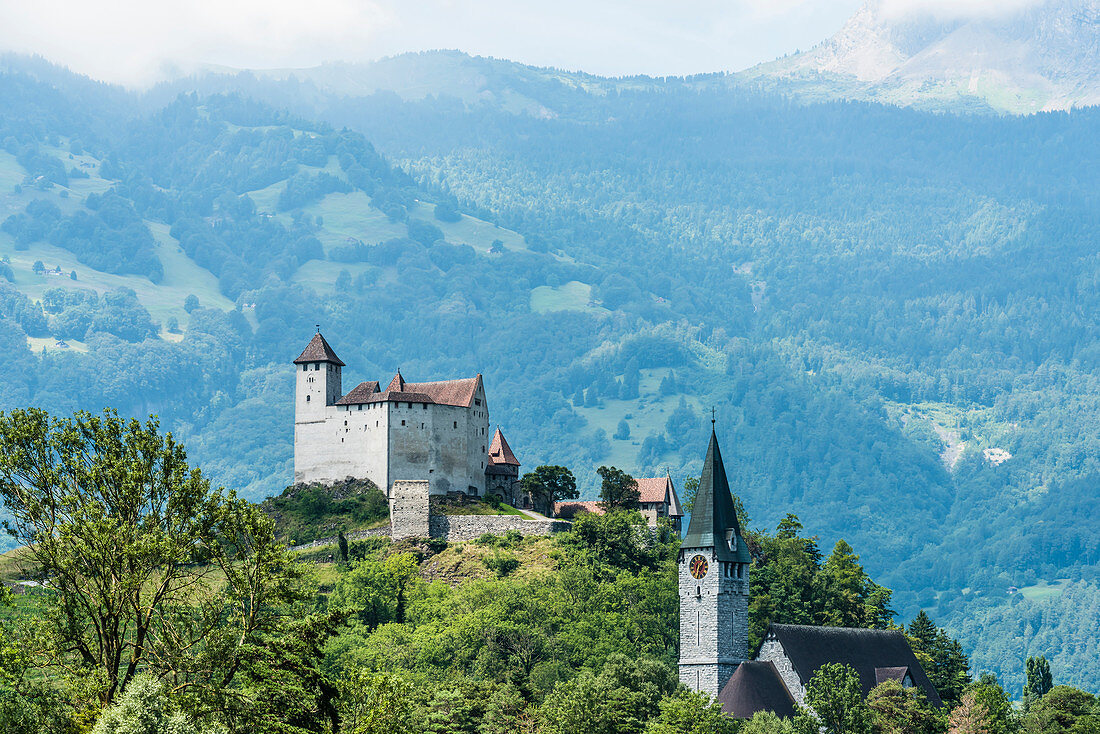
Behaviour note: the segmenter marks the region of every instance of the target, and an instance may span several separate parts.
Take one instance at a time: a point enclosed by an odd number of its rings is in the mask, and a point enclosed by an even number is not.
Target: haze
[[[505,0],[462,2],[455,0],[313,0],[307,4],[285,0],[189,0],[186,4],[132,0],[35,0],[0,0],[0,49],[36,54],[101,80],[139,87],[210,64],[244,68],[308,67],[329,61],[365,61],[409,51],[450,48],[529,63],[609,75],[680,75],[723,70],[734,71],[815,45],[839,28],[861,0],[686,0],[677,4],[663,0],[560,0],[554,3]],[[883,0],[888,9],[982,12],[1007,5],[989,0]],[[1029,0],[1006,0],[1010,5]]]

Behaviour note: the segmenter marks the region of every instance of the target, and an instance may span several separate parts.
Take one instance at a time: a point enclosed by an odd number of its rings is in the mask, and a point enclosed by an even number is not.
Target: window
[[[427,404],[426,403],[421,405],[424,410],[427,410]]]
[[[306,402],[308,402],[310,401],[310,397],[308,394],[306,397]]]
[[[361,404],[359,404],[357,409],[360,411],[364,410],[363,409],[363,405]]]
[[[481,404],[481,399],[479,398],[475,398],[475,402],[474,400],[476,406],[480,406]]]
[[[453,426],[456,430],[457,428],[457,421],[454,421],[453,424]]]
[[[412,404],[410,401],[407,405],[408,409],[410,409],[412,408]]]
[[[302,367],[302,371],[304,372],[308,370],[308,364],[303,364]]]
[[[401,423],[402,426],[404,426],[406,425],[406,421],[404,420],[402,420]]]

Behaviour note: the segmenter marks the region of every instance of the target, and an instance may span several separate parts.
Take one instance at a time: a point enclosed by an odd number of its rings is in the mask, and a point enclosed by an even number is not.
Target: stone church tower
[[[716,698],[739,664],[748,658],[749,553],[741,533],[716,437],[712,432],[687,535],[683,541],[679,555],[680,647],[679,674],[681,682],[693,691],[703,691]]]

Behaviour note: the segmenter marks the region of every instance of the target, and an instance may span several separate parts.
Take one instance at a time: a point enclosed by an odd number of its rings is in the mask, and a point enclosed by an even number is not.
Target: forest
[[[159,414],[216,482],[256,501],[279,493],[291,479],[292,380],[287,366],[319,323],[355,379],[387,379],[398,368],[425,378],[484,373],[492,412],[527,468],[543,463],[573,466],[586,497],[596,492],[595,466],[612,460],[639,476],[670,470],[678,484],[697,471],[713,405],[735,490],[761,527],[773,527],[791,511],[829,548],[844,535],[907,620],[925,608],[962,643],[977,672],[994,672],[1014,698],[1023,689],[1026,656],[1046,654],[1059,681],[1094,689],[1100,674],[1084,612],[1100,603],[1096,489],[1100,468],[1096,303],[1096,110],[1008,118],[938,115],[857,103],[800,104],[758,92],[666,83],[599,94],[545,79],[524,89],[554,114],[537,116],[439,95],[409,101],[388,93],[338,99],[284,85],[232,80],[217,90],[128,93],[31,60],[8,59],[0,72],[3,209],[0,213],[0,409],[38,406],[60,414],[112,405],[123,415]],[[26,261],[53,264],[72,255],[63,278],[35,275]],[[341,202],[364,202],[354,213],[370,224],[340,229]],[[491,234],[462,241],[459,226],[483,227]],[[996,448],[1011,457],[996,464],[985,453]]]
[[[824,665],[807,684],[807,706],[785,721],[763,712],[746,722],[728,718],[707,694],[690,692],[678,682],[677,536],[667,522],[648,528],[629,495],[630,475],[608,470],[601,492],[608,513],[578,516],[569,531],[550,537],[487,534],[470,543],[378,537],[293,553],[277,539],[277,524],[257,506],[211,485],[157,420],[124,419],[111,410],[57,417],[33,408],[0,415],[0,495],[10,513],[7,529],[20,544],[19,572],[49,583],[4,590],[0,608],[0,727],[12,734],[153,734],[267,732],[286,734],[483,734],[513,732],[640,734],[950,732],[1096,732],[1100,726],[1100,705],[1091,693],[1056,683],[1046,657],[1029,657],[1023,707],[1016,711],[995,675],[972,676],[961,646],[922,612],[903,629],[945,705],[933,705],[917,690],[887,680],[865,696],[855,671],[842,665]],[[773,532],[752,531],[752,630],[777,622],[894,627],[890,591],[869,578],[852,547],[841,539],[827,556],[789,513]]]

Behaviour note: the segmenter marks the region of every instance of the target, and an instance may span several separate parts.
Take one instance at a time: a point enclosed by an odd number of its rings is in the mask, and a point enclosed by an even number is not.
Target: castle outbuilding
[[[753,660],[748,657],[748,608],[751,558],[737,519],[716,436],[712,434],[687,534],[682,543],[679,560],[680,642],[679,674],[681,682],[694,691],[704,691],[721,703],[724,714],[746,720],[759,711],[770,711],[784,717],[794,715],[796,705],[804,705],[807,684],[822,666],[829,663],[847,664],[857,672],[864,694],[886,680],[897,680],[902,686],[919,688],[934,706],[942,702],[901,631],[772,624]]]
[[[383,391],[378,381],[362,382],[344,395],[342,388],[342,368],[346,366],[319,332],[294,361],[296,373],[294,456],[295,481],[332,483],[350,477],[371,480],[390,497],[390,489],[396,481],[428,481],[430,494],[437,495],[458,492],[474,496],[485,495],[489,466],[489,415],[482,376],[434,382],[408,383],[399,371]],[[506,465],[518,477],[519,463],[508,447]]]

